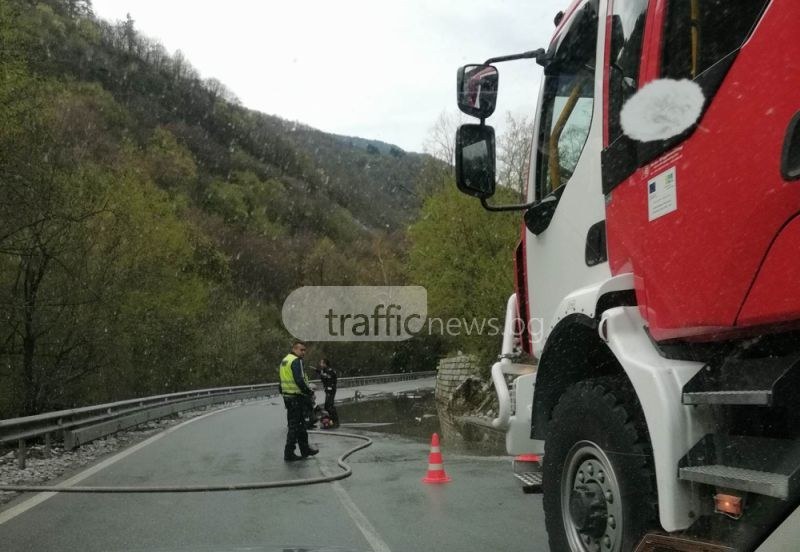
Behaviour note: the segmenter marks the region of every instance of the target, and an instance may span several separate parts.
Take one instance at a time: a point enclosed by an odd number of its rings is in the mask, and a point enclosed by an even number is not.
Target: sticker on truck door
[[[676,169],[674,166],[648,180],[648,199],[649,221],[652,221],[677,209],[676,174]]]

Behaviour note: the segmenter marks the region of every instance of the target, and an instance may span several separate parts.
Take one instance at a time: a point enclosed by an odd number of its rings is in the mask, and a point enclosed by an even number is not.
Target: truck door
[[[586,0],[578,5],[561,25],[549,49],[551,59],[546,68],[541,91],[535,131],[529,200],[542,200],[541,204],[526,213],[527,236],[525,241],[531,303],[530,307],[532,320],[542,325],[543,333],[534,337],[533,351],[539,357],[544,339],[555,324],[568,313],[559,312],[559,305],[567,294],[581,287],[608,278],[610,274],[606,262],[587,262],[586,245],[590,227],[604,220],[604,206],[600,180],[600,154],[602,142],[602,125],[594,122],[602,119],[602,106],[595,100],[597,91],[602,89],[598,70],[598,27],[600,23],[597,0]]]
[[[800,44],[794,34],[800,11],[798,2],[769,2],[765,0],[666,0],[650,3],[642,48],[641,77],[631,82],[640,88],[653,79],[690,80],[703,92],[704,106],[696,125],[680,134],[659,140],[634,142],[609,122],[609,143],[603,159],[603,184],[606,192],[608,253],[612,273],[635,273],[637,302],[655,340],[716,339],[741,331],[740,325],[782,322],[796,318],[800,301],[785,302],[779,294],[787,290],[776,278],[757,299],[758,308],[748,312],[742,306],[764,257],[782,227],[798,213],[800,191],[781,174],[781,155],[790,122],[800,109],[797,93]],[[792,272],[783,263],[783,273]],[[612,64],[610,74],[618,73]],[[614,6],[627,3],[616,0]]]

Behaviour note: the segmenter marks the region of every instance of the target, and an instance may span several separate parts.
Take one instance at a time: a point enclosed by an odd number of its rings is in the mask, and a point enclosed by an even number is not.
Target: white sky
[[[296,120],[325,131],[386,141],[410,151],[420,151],[431,126],[444,109],[455,113],[455,77],[458,66],[496,56],[546,47],[554,31],[553,16],[570,3],[566,0],[338,0],[334,1],[298,0],[228,0],[222,3],[199,0],[92,0],[96,16],[113,21],[122,19],[130,12],[138,31],[161,42],[172,53],[179,48],[205,78],[215,77],[226,85],[247,107],[292,120]],[[500,90],[497,110],[489,122],[502,131],[504,113],[533,114],[542,70],[531,59],[500,64]]]

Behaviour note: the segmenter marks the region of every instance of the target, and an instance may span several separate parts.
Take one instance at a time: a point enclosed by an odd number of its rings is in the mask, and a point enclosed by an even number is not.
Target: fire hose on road
[[[220,485],[155,486],[70,486],[48,485],[0,485],[0,491],[23,492],[55,492],[78,493],[183,493],[255,490],[310,485],[333,482],[344,479],[352,475],[352,469],[345,461],[348,457],[356,452],[372,445],[373,441],[366,436],[350,433],[324,431],[308,431],[312,434],[355,439],[365,441],[344,452],[336,461],[343,471],[334,475],[299,479]]]

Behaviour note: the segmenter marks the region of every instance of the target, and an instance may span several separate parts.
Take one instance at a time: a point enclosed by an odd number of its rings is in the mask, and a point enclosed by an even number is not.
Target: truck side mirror
[[[466,65],[459,69],[457,75],[457,102],[460,110],[466,114],[482,119],[488,118],[494,112],[496,105],[499,77],[498,69],[490,65]]]
[[[485,125],[466,124],[461,126],[457,131],[455,153],[456,182],[459,190],[469,195],[482,199],[490,198],[495,193],[495,135],[493,127]]]

